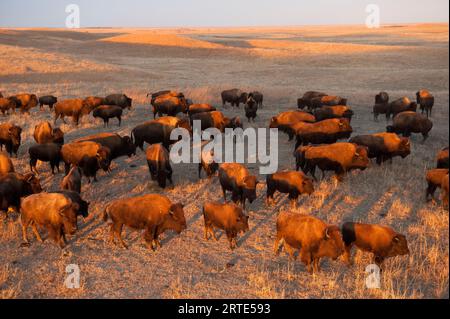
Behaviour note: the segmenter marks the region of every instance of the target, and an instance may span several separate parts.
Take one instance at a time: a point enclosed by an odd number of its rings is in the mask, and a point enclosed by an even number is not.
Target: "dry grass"
[[[31,233],[31,248],[19,248],[21,240],[17,214],[0,222],[0,296],[6,298],[48,297],[57,298],[305,298],[448,298],[449,248],[449,214],[440,207],[440,201],[426,203],[424,175],[427,168],[433,167],[436,151],[448,144],[449,95],[448,90],[448,25],[411,25],[370,30],[359,27],[315,27],[157,30],[95,29],[69,32],[61,30],[0,30],[0,84],[0,91],[6,95],[21,92],[56,95],[65,98],[125,92],[134,99],[136,107],[125,115],[120,129],[114,121],[108,130],[91,118],[84,118],[78,129],[69,124],[62,125],[67,141],[96,132],[111,131],[128,134],[133,127],[151,117],[146,93],[167,88],[182,91],[196,102],[213,103],[228,116],[243,115],[243,109],[221,108],[220,90],[233,87],[263,91],[266,104],[259,111],[255,127],[267,127],[270,117],[281,111],[295,108],[296,99],[302,91],[314,89],[347,96],[356,114],[352,123],[355,135],[385,131],[386,121],[374,122],[370,113],[374,95],[384,89],[394,98],[406,95],[412,99],[418,88],[429,88],[435,95],[434,126],[428,141],[422,145],[419,137],[413,136],[411,156],[380,166],[373,165],[364,172],[353,172],[340,184],[328,174],[325,180],[316,183],[316,192],[310,197],[301,199],[297,212],[315,215],[330,223],[338,224],[350,220],[389,225],[407,236],[412,255],[387,260],[380,290],[365,289],[365,267],[372,262],[368,254],[354,251],[355,265],[349,269],[340,261],[323,261],[321,273],[310,276],[299,262],[289,262],[285,252],[276,258],[272,251],[276,216],[280,210],[290,209],[286,196],[276,195],[274,208],[264,206],[265,184],[258,185],[258,200],[249,206],[250,232],[240,239],[238,249],[230,252],[224,235],[216,242],[204,240],[201,207],[205,200],[222,200],[217,178],[198,180],[195,165],[181,164],[174,167],[175,186],[164,191],[172,200],[184,202],[188,228],[181,235],[165,234],[162,249],[154,253],[146,249],[138,232],[126,230],[125,240],[131,245],[127,251],[107,243],[108,229],[99,218],[104,206],[112,199],[162,191],[150,181],[144,153],[139,151],[136,157],[115,160],[110,175],[100,172],[98,184],[82,184],[82,196],[90,202],[91,214],[63,252],[49,241],[37,243]],[[33,110],[31,116],[17,114],[0,120],[14,122],[24,128],[22,147],[13,162],[18,172],[29,171],[27,149],[33,143],[32,132],[39,121],[53,119],[48,111]],[[279,136],[279,169],[294,168],[293,145],[283,134]],[[72,290],[64,287],[65,267],[73,262],[81,268],[81,289]],[[56,190],[63,174],[50,175],[48,164],[39,165],[41,183],[46,190]],[[257,174],[257,166],[252,164],[248,167]]]

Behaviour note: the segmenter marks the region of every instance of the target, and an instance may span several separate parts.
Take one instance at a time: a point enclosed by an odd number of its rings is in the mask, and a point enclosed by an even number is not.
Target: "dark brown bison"
[[[17,106],[17,103],[15,99],[11,98],[0,98],[0,112],[2,112],[2,115],[6,116],[6,113],[15,113],[15,110]]]
[[[317,121],[321,121],[326,119],[341,118],[348,118],[350,123],[354,113],[349,107],[341,105],[336,105],[338,106],[325,106],[314,111],[314,116],[316,120]]]
[[[109,148],[105,147],[98,143],[89,141],[83,141],[81,142],[73,142],[62,146],[61,151],[61,155],[65,165],[65,174],[68,174],[72,164],[81,168],[84,174],[90,182],[90,177],[94,177],[94,181],[97,181],[96,174],[101,167],[104,171],[108,171],[111,161],[111,153]]]
[[[417,92],[416,93],[416,100],[418,105],[420,105],[422,115],[425,111],[427,118],[431,116],[432,112],[432,108],[434,104],[434,96],[427,90],[423,89]]]
[[[251,94],[257,105],[257,106],[262,108],[263,104],[263,94],[260,92],[256,91],[252,91],[249,95]]]
[[[74,191],[68,190],[61,190],[53,192],[54,193],[62,194],[73,202],[78,204],[79,208],[77,212],[77,216],[81,216],[85,218],[89,216],[89,205],[90,203],[82,199],[82,198],[79,193]]]
[[[301,111],[287,111],[281,113],[276,116],[272,117],[268,128],[277,128],[281,131],[287,133],[289,136],[289,140],[292,140],[295,134],[292,128],[297,123],[299,122],[314,123],[316,120],[313,114]]]
[[[77,231],[77,213],[79,209],[79,205],[73,202],[67,197],[61,194],[55,193],[40,193],[31,195],[22,200],[20,208],[21,214],[22,233],[24,244],[28,245],[27,229],[30,224],[38,241],[43,242],[38,230],[37,226],[46,228],[50,237],[63,249],[66,244],[65,233],[72,235]]]
[[[426,174],[426,179],[428,187],[427,186],[426,195],[426,200],[428,201],[431,194],[431,199],[434,199],[434,194],[437,188],[441,188],[443,178],[449,173],[449,169],[445,168],[446,169],[432,169],[427,171]]]
[[[247,99],[248,95],[247,93],[242,91],[238,89],[231,89],[229,90],[225,90],[221,92],[221,96],[223,105],[224,107],[226,103],[229,103],[233,106],[235,106],[239,107],[240,103],[245,103]]]
[[[384,92],[379,92],[375,97],[375,104],[388,104],[389,100],[389,96],[388,93]]]
[[[289,198],[291,202],[291,207],[296,209],[297,202],[299,195],[304,194],[310,195],[314,192],[314,188],[313,181],[301,172],[293,171],[284,171],[271,174],[267,175],[266,179],[267,183],[267,187],[266,204],[269,205],[269,202],[274,200],[273,196],[276,191],[289,194]]]
[[[216,111],[216,109],[215,107],[210,105],[211,104],[193,104],[189,106],[188,111],[188,115],[191,116],[194,114],[206,112]]]
[[[14,166],[12,162],[10,157],[4,152],[0,152],[0,175],[11,173],[12,173],[16,170],[14,170]]]
[[[131,109],[132,107],[132,99],[127,96],[128,95],[122,94],[113,94],[106,96],[104,99],[103,104],[108,105],[115,105],[119,106],[124,109],[126,108]]]
[[[79,167],[75,165],[71,165],[70,171],[69,172],[62,180],[60,184],[61,189],[64,190],[75,191],[73,192],[81,193],[81,187],[82,171]]]
[[[216,202],[206,202],[203,207],[204,227],[204,236],[206,240],[209,240],[211,234],[216,241],[218,240],[215,235],[215,228],[222,229],[226,235],[230,245],[230,249],[234,249],[237,245],[236,239],[238,234],[241,232],[245,232],[249,230],[248,219],[249,217],[245,215],[240,207],[232,203],[221,204]]]
[[[109,124],[109,119],[113,118],[117,118],[118,120],[118,124],[120,127],[121,123],[123,110],[120,106],[114,105],[102,105],[94,109],[93,113],[93,117],[95,118],[99,118],[103,119],[104,123],[104,127],[107,127]]]
[[[11,123],[0,124],[0,151],[5,147],[10,156],[14,153],[17,157],[17,153],[21,143],[21,138],[22,128]]]
[[[87,102],[82,99],[68,99],[56,103],[54,108],[55,112],[54,125],[59,117],[65,124],[64,116],[71,116],[75,125],[78,125],[81,117],[88,114],[92,111],[91,106]]]
[[[334,171],[339,181],[343,178],[344,174],[349,171],[355,169],[359,169],[363,170],[367,168],[369,164],[368,152],[366,147],[357,145],[352,143],[335,143],[330,145],[308,146],[300,147],[295,152],[297,170],[301,167],[305,174],[311,173],[316,181],[315,172],[316,167],[322,170],[322,178],[324,178],[324,171],[330,170]]]
[[[396,115],[393,120],[393,124],[387,127],[387,132],[401,134],[406,137],[409,137],[413,133],[421,133],[423,137],[423,142],[427,139],[430,132],[433,126],[433,122],[425,116],[411,111],[406,111],[408,112],[403,112]]]
[[[348,139],[353,131],[348,119],[340,118],[342,119],[329,119],[314,123],[299,122],[293,125],[292,128],[296,135],[296,150],[300,145],[317,144],[329,144],[337,142],[338,139]]]
[[[297,100],[297,104],[298,108],[303,109],[306,107],[309,109],[312,109],[312,99],[320,97],[327,96],[327,94],[322,92],[312,91],[308,91],[304,93],[302,97]]]
[[[436,162],[437,160],[437,168],[449,168],[449,147],[446,147],[444,148],[438,152]]]
[[[411,147],[409,138],[401,137],[394,133],[385,133],[379,133],[367,135],[360,135],[353,137],[349,140],[350,143],[354,143],[368,148],[368,154],[369,158],[376,158],[376,162],[380,165],[383,161],[392,160],[393,157],[399,156],[403,158],[407,157],[411,152]]]
[[[342,105],[346,106],[347,104],[347,99],[337,96],[332,96],[327,95],[323,96],[319,96],[311,99],[311,108],[313,109],[320,108],[324,106],[333,106]]]
[[[104,222],[111,218],[112,223],[110,227],[110,241],[114,243],[114,237],[117,237],[124,248],[128,248],[121,236],[123,224],[134,229],[145,229],[143,236],[148,247],[154,250],[162,244],[159,241],[159,235],[166,230],[173,230],[180,233],[187,228],[184,214],[183,205],[179,203],[173,204],[166,196],[155,194],[150,194],[142,196],[115,200],[105,208],[103,215]]]
[[[37,96],[34,94],[19,94],[14,96],[19,102],[17,106],[19,106],[22,113],[29,113],[30,109],[37,106],[39,102]]]
[[[38,105],[39,105],[41,110],[43,110],[45,105],[48,105],[50,109],[53,109],[54,104],[58,103],[57,102],[57,97],[50,95],[45,95],[47,96],[43,96],[39,97],[39,101]]]
[[[61,145],[54,143],[47,143],[45,144],[37,144],[30,147],[28,151],[30,159],[29,163],[31,171],[39,174],[38,169],[37,171],[36,165],[38,160],[44,162],[49,162],[53,175],[55,167],[56,167],[59,174],[59,165],[61,161]]]
[[[17,173],[9,173],[4,175],[0,175],[0,211],[2,210],[7,211],[10,207],[18,211],[20,205],[20,201],[21,197],[24,197],[32,194],[41,192],[42,190],[39,180],[33,173],[24,174],[24,175]]]
[[[241,203],[243,208],[245,209],[245,203],[247,199],[251,204],[256,198],[256,186],[258,182],[255,176],[251,175],[245,166],[237,163],[224,163],[219,166],[219,179],[222,189],[225,202],[226,200],[226,191],[232,191],[232,198],[233,202],[237,203]]]
[[[166,148],[161,145],[163,144],[153,144],[148,147],[146,151],[146,158],[152,180],[157,180],[158,184],[161,188],[166,188],[166,178],[173,185],[172,176],[172,170],[169,157],[169,153]]]
[[[249,122],[252,118],[253,122],[257,115],[258,105],[258,104],[254,98],[252,93],[251,92],[248,96],[247,100],[244,107],[245,112],[245,116],[246,116]]]
[[[381,267],[382,263],[386,258],[401,255],[409,254],[409,251],[406,238],[405,236],[396,232],[389,227],[380,225],[364,224],[351,222],[347,222],[342,225],[342,232],[345,248],[344,258],[348,265],[352,265],[351,256],[351,251],[353,244],[361,250],[372,253],[376,264]]]
[[[202,169],[205,170],[206,174],[207,174],[208,178],[212,177],[218,169],[218,163],[215,162],[214,157],[214,151],[213,149],[209,150],[205,150],[203,149],[205,145],[210,143],[206,141],[202,143],[201,157],[200,162],[198,168],[198,177],[201,178],[201,173]]]
[[[386,119],[388,120],[391,116],[391,114],[394,118],[398,113],[409,111],[416,112],[417,108],[417,106],[416,102],[411,102],[409,98],[405,97],[403,97],[389,103],[389,106],[386,113]]]
[[[64,144],[64,134],[60,128],[52,128],[51,124],[47,121],[46,122],[42,122],[35,126],[33,137],[38,144],[55,143],[60,144],[60,145]]]
[[[98,106],[103,105],[106,103],[105,98],[93,96],[89,96],[84,99],[84,101],[88,106],[91,111],[98,107]]]
[[[130,157],[136,154],[136,147],[129,136],[121,136],[115,133],[100,133],[96,134],[77,139],[73,142],[89,141],[98,143],[105,147],[107,147],[110,151],[111,160],[115,159],[122,156],[126,156]]]
[[[156,115],[161,116],[165,114],[169,116],[175,116],[179,113],[188,113],[188,106],[186,100],[184,96],[160,95],[153,100],[152,104],[153,108],[153,114],[155,119]]]
[[[320,259],[324,257],[331,258],[335,260],[344,253],[344,243],[342,239],[341,233],[338,227],[334,225],[329,225],[316,217],[287,212],[283,212],[278,215],[276,226],[277,232],[274,244],[274,253],[278,255],[280,246],[282,244],[292,259],[295,257],[295,250],[299,250],[299,255],[300,259],[305,265],[309,273],[320,271]]]
[[[375,104],[373,107],[373,112],[372,112],[374,116],[374,121],[378,121],[378,118],[379,114],[387,114],[388,112],[389,107],[389,103],[384,103],[386,104],[381,103],[383,104]]]

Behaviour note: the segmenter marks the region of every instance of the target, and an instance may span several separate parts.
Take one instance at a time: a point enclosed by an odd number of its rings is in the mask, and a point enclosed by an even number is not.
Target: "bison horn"
[[[325,236],[328,240],[330,237],[330,236],[328,232],[329,230],[328,226],[325,231]]]

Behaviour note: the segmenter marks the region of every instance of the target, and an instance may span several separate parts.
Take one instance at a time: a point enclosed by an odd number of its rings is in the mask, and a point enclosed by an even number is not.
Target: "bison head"
[[[301,98],[298,98],[297,101],[297,105],[299,109],[304,109],[307,105],[307,101],[306,103],[305,99]]]
[[[407,157],[411,152],[411,146],[409,138],[405,137],[401,137],[397,153],[403,158]]]
[[[129,97],[125,95],[127,108],[130,110],[132,107],[132,98],[129,98]]]
[[[314,189],[313,180],[307,177],[304,177],[299,188],[300,193],[305,193],[309,195],[311,195],[314,191]]]
[[[242,214],[236,219],[236,228],[238,232],[246,233],[249,229],[248,221],[249,217],[249,216]]]
[[[352,127],[351,127],[349,119],[345,118],[340,118],[339,121],[338,125],[339,127],[339,137],[342,138],[349,138],[351,134],[353,131]]]
[[[57,144],[64,144],[64,135],[63,131],[59,128],[55,128],[54,130],[53,128],[53,142]]]
[[[392,239],[389,251],[388,252],[388,257],[392,257],[400,255],[405,255],[410,253],[408,246],[407,241],[405,236],[401,234],[396,234]]]
[[[364,146],[357,146],[353,159],[351,167],[354,169],[358,169],[365,170],[369,165],[368,148]]]
[[[274,117],[272,117],[270,121],[269,128],[278,128],[278,119],[275,115]]]
[[[30,100],[28,104],[30,107],[34,107],[38,105],[39,101],[38,103],[38,99],[36,95],[35,94],[31,94],[30,96]]]
[[[248,93],[244,92],[242,92],[239,97],[239,102],[243,103],[247,103],[246,102],[248,98]]]
[[[22,128],[14,125],[9,128],[8,132],[11,139],[12,144],[14,152],[17,153],[17,151],[21,143],[21,138]]]
[[[99,148],[96,155],[97,160],[99,165],[105,172],[109,170],[109,168],[111,161],[111,152],[109,148],[103,146]]]
[[[184,206],[180,203],[175,203],[177,204],[172,204],[169,210],[168,215],[169,219],[166,224],[164,228],[172,229],[178,233],[179,234],[180,233],[187,228],[187,225],[184,213]]]
[[[122,144],[124,147],[125,152],[128,157],[131,157],[132,155],[136,155],[136,147],[129,136],[125,136],[123,137],[122,138]]]
[[[251,204],[256,198],[256,186],[258,182],[255,176],[246,176],[243,181],[243,194],[244,198],[248,199]]]
[[[76,232],[77,228],[77,212],[79,211],[80,207],[77,203],[74,203],[70,202],[70,203],[62,207],[58,212],[58,213],[62,219],[64,230],[68,234],[72,235]]]
[[[25,181],[26,189],[26,193],[30,194],[34,194],[42,192],[42,188],[39,179],[32,173],[28,173],[23,176],[23,180]]]
[[[344,253],[345,248],[341,233],[338,227],[334,225],[330,225],[325,228],[322,241],[320,243],[318,254],[321,256],[332,258],[334,260],[335,260]]]

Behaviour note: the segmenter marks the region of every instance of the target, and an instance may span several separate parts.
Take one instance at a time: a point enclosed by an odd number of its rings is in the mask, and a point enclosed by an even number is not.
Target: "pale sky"
[[[178,27],[213,26],[263,26],[345,24],[364,24],[367,16],[365,9],[368,4],[378,4],[380,8],[380,19],[382,24],[399,23],[448,22],[449,18],[449,0],[443,0],[157,0],[13,0],[0,0],[0,27],[64,27],[67,14],[64,10],[68,4],[78,4],[80,9],[80,21],[81,27]]]

